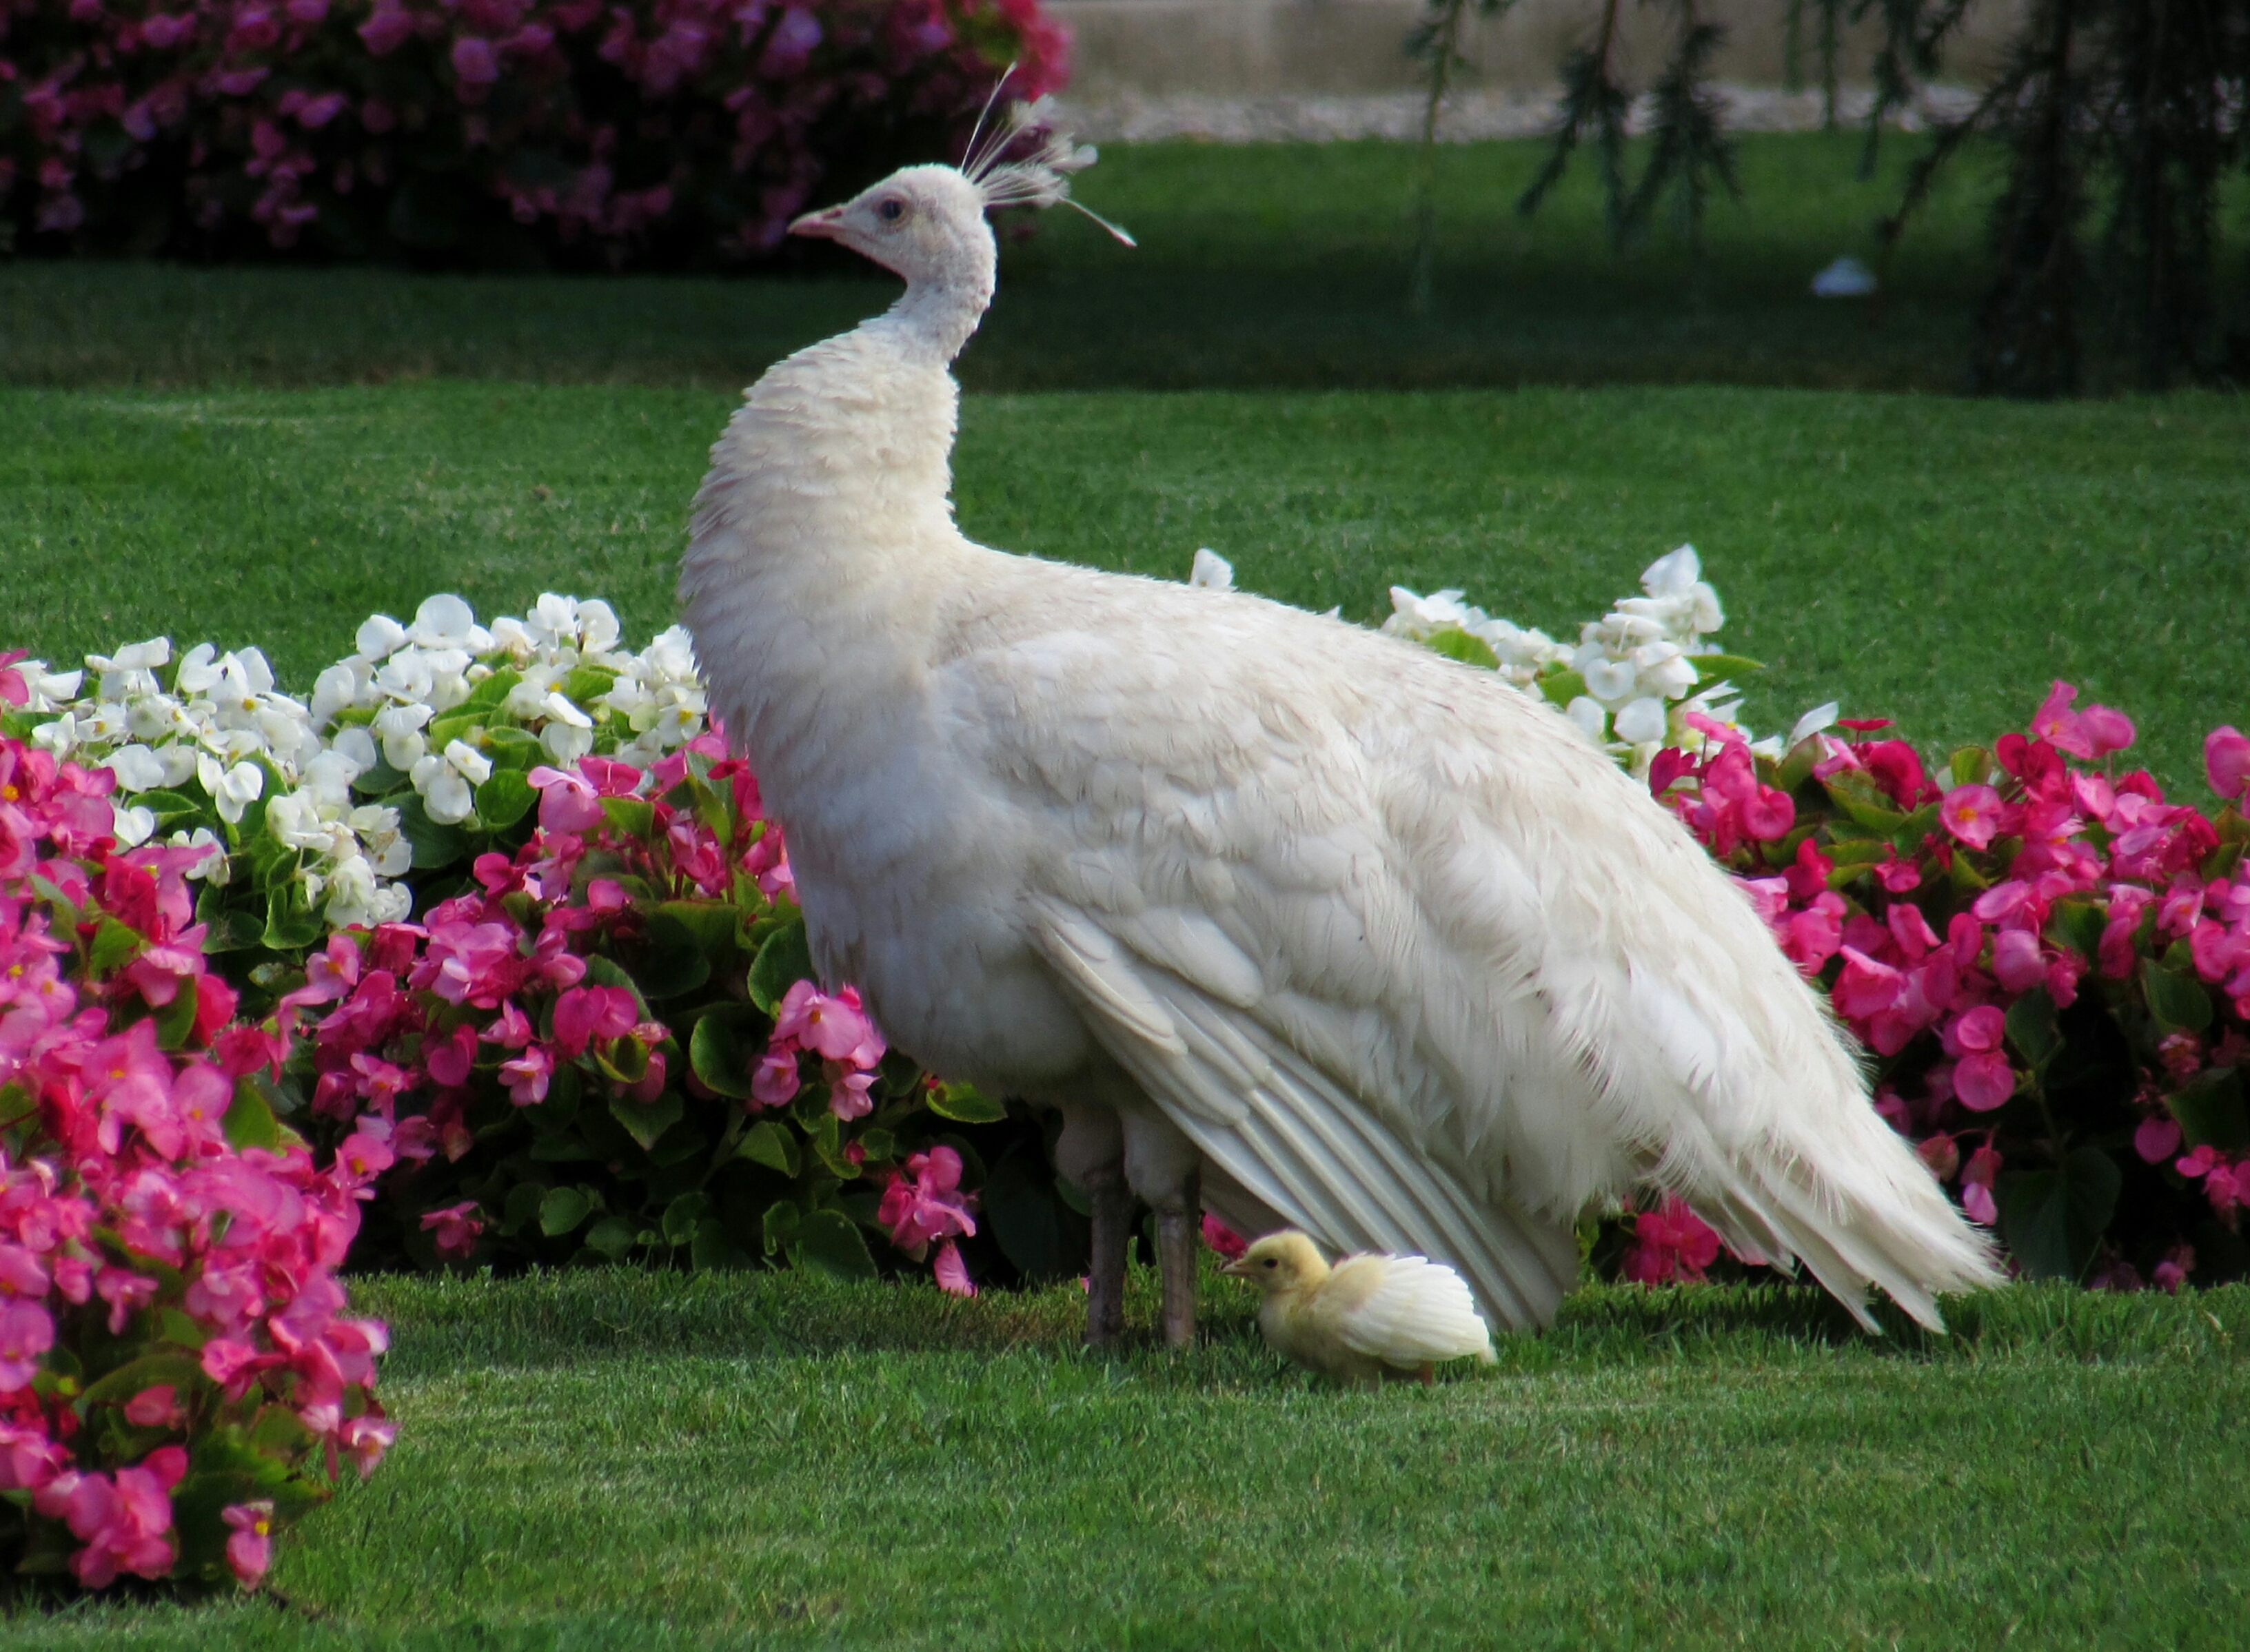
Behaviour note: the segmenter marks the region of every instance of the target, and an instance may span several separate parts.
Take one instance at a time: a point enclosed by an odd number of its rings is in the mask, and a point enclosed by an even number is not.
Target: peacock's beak
[[[839,239],[839,232],[845,207],[839,205],[801,216],[789,225],[788,233],[814,238]]]

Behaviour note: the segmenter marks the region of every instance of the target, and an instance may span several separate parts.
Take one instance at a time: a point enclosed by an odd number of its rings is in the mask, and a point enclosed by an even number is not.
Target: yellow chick
[[[1488,1332],[1463,1280],[1451,1268],[1424,1257],[1368,1254],[1348,1255],[1331,1268],[1306,1234],[1288,1229],[1260,1238],[1221,1271],[1250,1281],[1264,1294],[1257,1320],[1263,1337],[1276,1352],[1301,1365],[1354,1384],[1375,1385],[1385,1378],[1417,1375],[1427,1384],[1435,1362],[1471,1355],[1487,1364],[1494,1359]]]

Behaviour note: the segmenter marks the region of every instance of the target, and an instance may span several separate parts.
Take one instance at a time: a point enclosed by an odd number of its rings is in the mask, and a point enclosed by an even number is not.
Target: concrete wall
[[[1405,55],[1404,43],[1425,11],[1418,0],[1048,0],[1050,12],[1073,29],[1077,43],[1073,100],[1193,94],[1236,97],[1394,93],[1415,86],[1419,66]],[[1472,23],[1465,52],[1477,69],[1463,89],[1531,92],[1551,86],[1563,56],[1592,34],[1600,16],[1598,0],[1520,0],[1504,17]],[[1712,69],[1715,80],[1770,86],[1783,82],[1785,0],[1706,0],[1705,13],[1729,32]],[[1947,79],[1979,81],[1997,59],[2019,12],[2021,0],[1983,0],[1947,62]],[[1668,12],[1635,0],[1620,0],[1620,64],[1629,86],[1644,89],[1660,65],[1673,31]],[[1839,62],[1846,84],[1862,84],[1877,32],[1864,27],[1848,32]],[[1816,73],[1809,27],[1802,73]]]

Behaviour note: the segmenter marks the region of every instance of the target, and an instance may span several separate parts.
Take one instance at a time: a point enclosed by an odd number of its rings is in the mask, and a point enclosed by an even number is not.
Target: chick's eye
[[[1262,1265],[1267,1269],[1273,1269],[1278,1265],[1274,1258],[1266,1258]]]
[[[886,198],[878,204],[877,211],[880,217],[887,222],[895,222],[905,215],[905,204],[901,200],[895,198]]]

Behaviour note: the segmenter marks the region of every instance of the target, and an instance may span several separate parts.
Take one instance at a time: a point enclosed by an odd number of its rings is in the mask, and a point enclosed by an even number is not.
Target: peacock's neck
[[[790,798],[812,798],[830,781],[824,770],[845,727],[866,732],[912,716],[935,608],[972,552],[954,527],[949,489],[959,393],[946,365],[983,303],[911,291],[889,313],[777,363],[754,386],[712,451],[712,466],[700,492],[680,587],[714,706],[754,762],[785,824]]]

